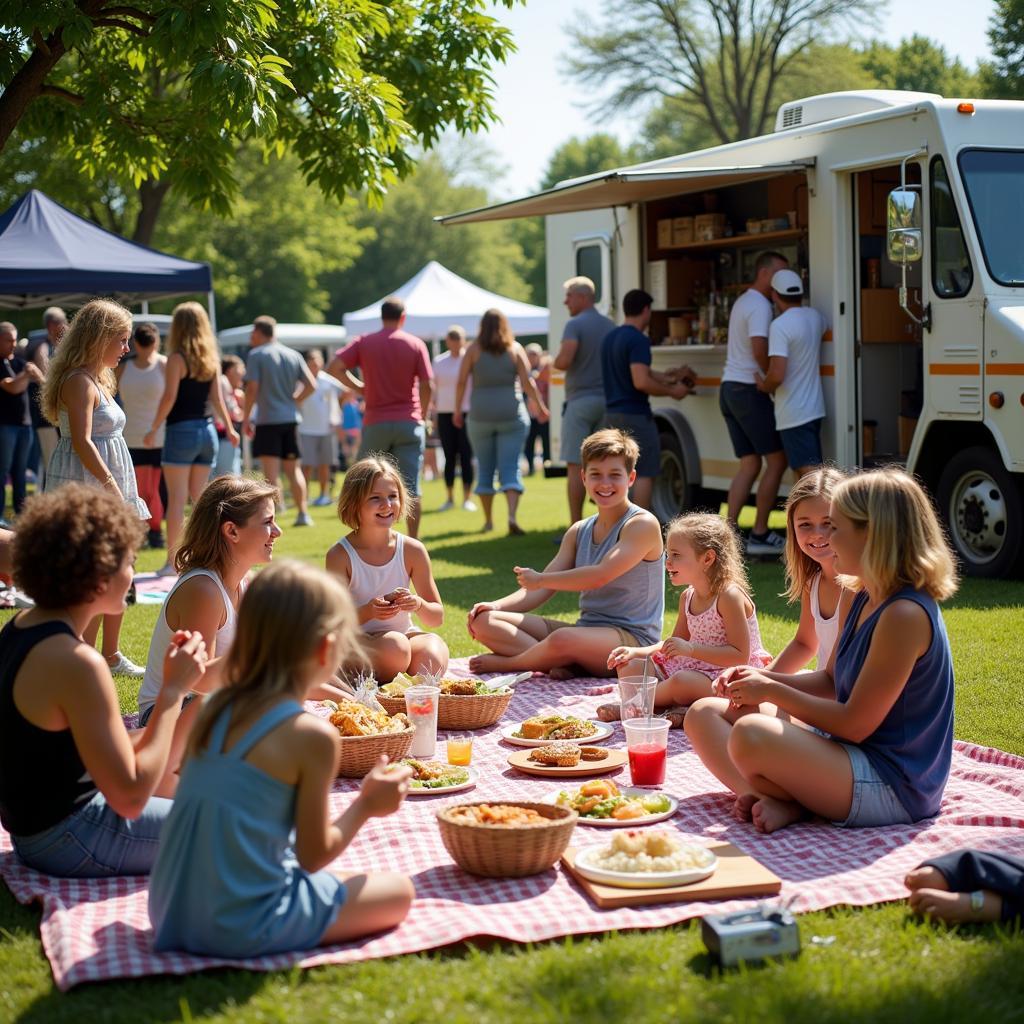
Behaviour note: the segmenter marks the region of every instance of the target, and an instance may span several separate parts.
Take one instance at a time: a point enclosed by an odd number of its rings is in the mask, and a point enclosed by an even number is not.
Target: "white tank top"
[[[811,583],[810,594],[810,605],[818,641],[817,667],[822,670],[827,666],[830,656],[838,638],[839,617],[838,612],[838,606],[830,618],[826,619],[822,616],[819,602],[819,586],[822,574],[820,570],[814,577]]]
[[[140,369],[133,358],[125,362],[118,388],[126,418],[123,434],[126,445],[130,448],[143,448],[143,437],[148,431],[164,391],[166,362],[156,359],[148,368]],[[161,425],[156,436],[156,447],[163,447],[165,427]]]
[[[341,538],[340,543],[348,554],[350,562],[350,574],[349,589],[356,605],[361,606],[400,587],[409,588],[410,578],[404,559],[404,534],[396,533],[396,546],[393,558],[383,566],[374,566],[363,561],[346,538]],[[414,630],[410,613],[400,612],[389,620],[371,619],[361,625],[364,633],[375,633],[391,631],[408,633]]]
[[[155,703],[163,683],[164,656],[174,634],[166,619],[166,609],[169,601],[176,591],[185,581],[200,575],[210,577],[221,591],[225,610],[225,622],[216,632],[215,656],[220,657],[228,653],[236,630],[237,612],[218,574],[214,570],[194,569],[181,576],[168,594],[160,611],[151,640],[145,673],[138,697],[140,714],[144,712]]]

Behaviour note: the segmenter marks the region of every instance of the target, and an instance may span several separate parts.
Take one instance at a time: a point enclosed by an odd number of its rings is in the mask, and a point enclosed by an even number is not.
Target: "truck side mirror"
[[[898,188],[890,192],[887,201],[887,249],[889,258],[893,263],[904,265],[920,261],[923,254],[923,234],[920,196],[917,191],[906,188]]]

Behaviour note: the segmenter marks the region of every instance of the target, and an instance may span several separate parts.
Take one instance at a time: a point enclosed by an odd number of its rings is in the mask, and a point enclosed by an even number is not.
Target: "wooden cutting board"
[[[781,880],[752,857],[730,843],[719,843],[708,847],[718,856],[718,865],[714,873],[706,879],[684,886],[644,889],[625,889],[594,882],[577,873],[574,861],[576,851],[572,848],[567,849],[561,860],[563,866],[597,906],[610,909],[645,905],[773,895],[781,891]]]
[[[626,750],[609,750],[608,757],[600,761],[581,761],[576,766],[566,767],[546,766],[530,759],[533,750],[525,749],[512,754],[507,758],[509,765],[522,772],[538,776],[559,777],[584,777],[600,775],[619,770],[627,764],[628,756]]]

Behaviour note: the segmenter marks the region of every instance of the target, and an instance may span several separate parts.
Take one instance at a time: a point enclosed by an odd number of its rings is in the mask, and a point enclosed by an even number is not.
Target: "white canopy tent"
[[[460,277],[436,261],[430,261],[411,279],[390,294],[402,299],[406,308],[405,330],[425,340],[441,340],[452,324],[460,324],[471,338],[475,333],[481,316],[487,309],[496,308],[504,312],[515,335],[547,335],[549,310],[490,292]],[[350,338],[380,329],[380,311],[382,298],[364,308],[344,315],[343,322]]]

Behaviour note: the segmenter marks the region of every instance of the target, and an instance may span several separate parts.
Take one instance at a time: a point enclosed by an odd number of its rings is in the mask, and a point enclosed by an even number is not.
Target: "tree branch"
[[[108,15],[130,17],[134,18],[151,25],[157,21],[156,16],[136,8],[128,6],[112,6],[102,8],[98,13],[102,15]]]
[[[50,96],[62,99],[70,103],[75,106],[81,106],[85,101],[84,97],[67,89],[59,86],[44,84],[39,91],[39,95],[44,96]]]
[[[115,27],[123,29],[141,38],[149,38],[149,32],[132,23],[116,18],[101,18],[94,19],[93,24],[97,26]]]

